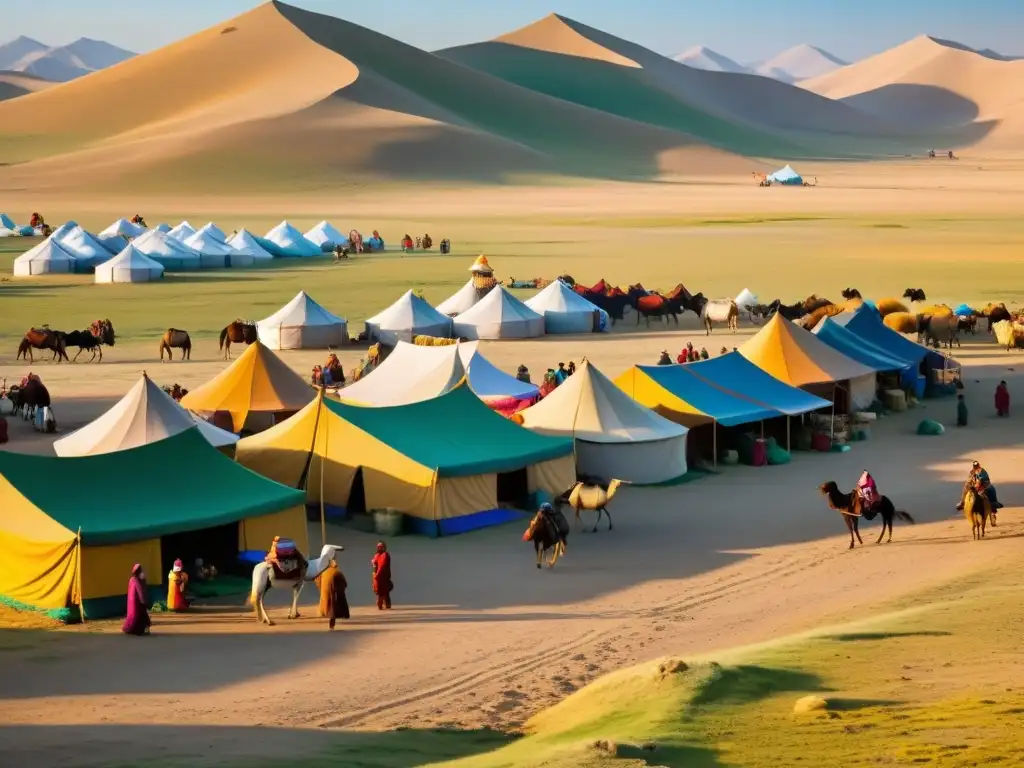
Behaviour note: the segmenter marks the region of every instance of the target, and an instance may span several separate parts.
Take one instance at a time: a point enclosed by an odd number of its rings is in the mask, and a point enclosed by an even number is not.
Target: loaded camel
[[[344,547],[337,545],[324,545],[318,558],[309,560],[304,567],[296,552],[296,558],[283,561],[282,565],[290,572],[284,577],[268,562],[258,563],[253,570],[251,591],[246,600],[247,605],[251,602],[254,606],[257,620],[270,626],[275,625],[267,614],[263,602],[265,594],[274,586],[291,586],[293,594],[291,607],[288,616],[289,620],[300,617],[297,606],[300,593],[305,583],[310,582],[325,571],[338,552],[344,551]]]
[[[61,332],[52,330],[47,325],[39,328],[34,327],[27,331],[19,345],[16,359],[26,359],[29,363],[34,363],[33,349],[46,350],[52,351],[58,362],[69,359],[66,353],[64,336]]]
[[[559,557],[564,556],[567,545],[567,540],[570,530],[568,522],[562,513],[548,505],[543,505],[531,520],[527,529],[522,536],[523,542],[533,542],[536,554],[536,568],[541,569],[544,554],[551,550],[551,556],[548,562],[548,567],[552,569]]]
[[[159,347],[160,360],[163,361],[163,354],[166,349],[169,362],[173,360],[172,348],[181,348],[181,360],[190,359],[192,345],[190,337],[187,331],[173,328],[168,328],[162,336]]]
[[[258,333],[256,323],[249,321],[244,321],[237,319],[221,330],[219,341],[219,347],[223,352],[224,359],[230,359],[230,349],[232,343],[243,343],[250,345],[258,340]]]
[[[89,350],[91,354],[90,362],[96,361],[98,353],[98,362],[102,362],[103,355],[102,350],[102,345],[115,346],[116,336],[111,320],[95,320],[87,330],[75,331],[64,334],[64,347],[75,347],[79,350],[72,362],[75,362],[83,351]]]
[[[897,518],[904,522],[915,524],[914,520],[909,513],[896,509],[887,496],[880,496],[878,502],[870,509],[864,508],[860,494],[855,490],[848,494],[840,492],[835,481],[829,481],[818,487],[821,494],[827,497],[830,508],[841,512],[850,534],[850,550],[855,548],[855,540],[863,545],[863,541],[859,533],[859,521],[861,517],[870,521],[880,514],[882,518],[882,530],[875,544],[880,544],[888,529],[887,543],[891,542],[893,520]]]
[[[708,336],[712,332],[714,324],[724,324],[735,334],[738,328],[739,310],[737,304],[733,299],[704,300],[699,313],[700,319]]]
[[[573,509],[575,522],[582,525],[580,510],[597,511],[597,518],[591,532],[597,532],[599,522],[602,516],[607,516],[609,522],[608,531],[613,529],[612,518],[606,507],[617,492],[620,486],[630,483],[616,479],[611,480],[606,487],[599,483],[593,477],[586,480],[578,482],[554,501],[557,508],[567,504]]]

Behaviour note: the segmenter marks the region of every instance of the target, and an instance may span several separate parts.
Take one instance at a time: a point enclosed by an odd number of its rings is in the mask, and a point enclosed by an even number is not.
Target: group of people
[[[315,366],[312,370],[311,382],[314,387],[338,387],[343,386],[346,382],[342,365],[339,359],[335,353],[331,352],[326,362],[323,366]]]
[[[667,350],[662,350],[656,365],[662,365],[683,364],[708,360],[710,356],[706,348],[702,347],[698,352],[692,342],[687,342],[686,346],[682,348],[680,352],[673,361],[670,354]],[[727,354],[729,349],[722,347],[720,351],[721,356]],[[733,351],[737,351],[734,346]]]
[[[540,390],[541,397],[545,397],[553,391],[575,373],[576,367],[574,361],[569,361],[568,366],[563,362],[559,362],[556,368],[549,368],[546,372]],[[524,379],[519,379],[529,383],[529,378]],[[520,366],[520,370],[525,369],[525,366]]]
[[[998,501],[996,490],[991,481],[989,473],[983,467],[979,461],[973,461],[968,480],[976,493],[985,495],[991,503],[993,510],[999,510],[1003,505]],[[870,472],[864,470],[857,483],[857,492],[864,508],[870,511],[881,499],[876,483]],[[955,509],[962,511],[964,506],[962,498]],[[997,521],[993,518],[991,523],[994,527]]]

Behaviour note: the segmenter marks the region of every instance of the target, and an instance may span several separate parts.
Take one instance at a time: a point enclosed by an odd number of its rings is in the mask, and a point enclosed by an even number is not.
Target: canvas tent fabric
[[[202,256],[192,248],[186,245],[184,241],[167,234],[155,231],[150,231],[132,241],[132,246],[137,250],[160,264],[168,271],[184,271],[197,270],[202,267]]]
[[[389,346],[394,346],[399,340],[411,342],[416,335],[424,335],[447,338],[452,336],[453,320],[434,309],[426,300],[409,290],[388,308],[367,320],[365,324],[368,337],[373,341],[378,341]]]
[[[749,307],[757,304],[758,302],[757,296],[745,287],[735,298],[735,302],[738,308],[742,311],[746,310]]]
[[[218,239],[213,232],[204,227],[183,241],[184,246],[200,254],[200,267],[218,269],[227,267],[233,249],[222,240]]]
[[[816,337],[846,356],[866,366],[875,372],[898,371],[907,368],[910,362],[892,357],[871,343],[861,339],[851,331],[825,316],[812,331]]]
[[[226,243],[227,239],[226,234],[212,221],[204,225],[198,230],[197,229],[196,234],[203,233],[210,236],[221,243]]]
[[[544,317],[531,309],[499,284],[471,308],[457,316],[453,322],[454,334],[471,340],[480,339],[532,338],[544,335],[545,330]]]
[[[96,267],[94,281],[100,283],[146,282],[161,279],[164,274],[164,267],[135,248],[133,244],[128,244],[118,255]]]
[[[119,236],[126,238],[132,238],[139,237],[147,231],[145,228],[133,223],[125,218],[120,218],[98,234],[99,237],[105,239],[113,238]]]
[[[15,229],[16,225],[14,221],[7,214],[0,212],[0,228],[2,228],[13,231]]]
[[[261,342],[257,341],[249,346],[231,365],[208,382],[190,391],[181,401],[182,406],[194,412],[205,413],[227,412],[231,415],[235,432],[241,432],[250,413],[293,413],[308,404],[315,394],[311,387]]]
[[[13,274],[17,277],[23,277],[47,274],[67,274],[75,271],[75,257],[63,249],[57,241],[50,237],[24,253],[15,259],[13,265]]]
[[[770,182],[785,185],[800,185],[804,182],[802,176],[795,171],[788,163],[785,167],[771,174],[767,177]]]
[[[554,334],[609,332],[611,324],[608,313],[571,289],[562,280],[557,279],[524,304],[544,317],[545,333]]]
[[[307,503],[322,503],[326,508],[348,508],[355,482],[361,482],[366,510],[391,508],[404,513],[415,530],[430,535],[455,533],[504,522],[516,515],[500,508],[498,474],[521,473],[525,492],[561,493],[575,481],[572,440],[535,434],[491,411],[464,385],[439,397],[402,406],[369,408],[331,401],[321,395],[296,415],[268,431],[240,440],[235,458],[246,467],[289,486],[307,488]]]
[[[99,264],[109,260],[113,254],[108,250],[94,237],[75,222],[69,221],[53,232],[52,238],[58,242],[64,250],[71,254],[76,260],[75,271],[84,272],[92,270]]]
[[[169,564],[161,560],[161,537],[237,524],[237,551],[268,547],[275,534],[292,538],[308,551],[302,493],[258,476],[217,451],[193,428],[169,438],[118,453],[72,458],[62,458],[0,452],[0,544],[5,554],[0,560],[0,601],[16,607],[37,610],[64,621],[77,617],[80,605],[88,617],[123,613],[128,578],[133,563],[142,563],[152,585],[159,585]],[[179,483],[172,493],[153,493],[167,484],[169,466],[188,482]],[[38,481],[59,476],[60,482]]]
[[[232,266],[236,266],[235,261],[238,256],[247,257],[252,263],[259,262],[267,262],[273,258],[273,254],[262,247],[254,236],[245,229],[241,229],[226,242],[232,247],[235,253],[231,256]],[[238,266],[249,266],[243,263]]]
[[[782,382],[798,387],[812,384],[833,383],[874,375],[874,370],[847,357],[834,349],[808,331],[783,318],[780,314],[776,313],[755,336],[746,341],[739,349],[741,355]]]
[[[321,250],[330,250],[337,245],[344,245],[348,243],[348,237],[346,236],[327,221],[322,221],[305,233],[304,237],[316,246]]]
[[[264,239],[276,245],[281,256],[302,257],[318,256],[322,253],[321,248],[307,240],[299,230],[286,221],[282,222],[265,234]]]
[[[93,455],[127,450],[171,437],[185,430],[195,428],[212,446],[219,447],[236,444],[238,437],[209,423],[185,410],[144,374],[124,397],[98,418],[54,443],[54,451],[58,456],[67,457]]]
[[[866,341],[871,343],[891,356],[910,361],[916,366],[927,358],[929,365],[940,368],[944,365],[945,361],[942,355],[909,339],[884,325],[878,313],[865,306],[850,312],[844,312],[834,316],[833,320]]]
[[[295,297],[277,312],[265,319],[257,322],[258,335],[262,343],[271,349],[278,350],[339,347],[347,343],[347,325],[345,320],[336,316],[325,309],[315,301],[304,291],[300,291]]]
[[[443,314],[452,317],[456,316],[466,311],[475,305],[480,299],[480,295],[471,278],[467,283],[454,294],[437,306],[436,309]]]
[[[443,394],[460,385],[466,377],[466,370],[460,354],[461,343],[442,346],[422,346],[399,341],[394,350],[367,376],[340,390],[337,397],[347,402],[372,407],[405,405],[430,399]],[[475,353],[476,342],[467,343]]]
[[[154,231],[158,231],[164,233],[168,233],[172,230],[171,226],[165,223],[161,223],[152,228]]]
[[[680,477],[686,473],[686,427],[668,420],[632,399],[585,359],[574,374],[541,401],[522,412],[524,426],[538,433],[573,437],[576,442],[577,472],[609,479],[613,478],[636,483],[659,483]]]
[[[788,416],[795,416],[830,407],[830,402],[798,388],[784,383],[759,368],[737,352],[730,352],[716,358],[689,364],[686,369],[707,381],[753,402],[767,406]]]
[[[166,233],[169,235],[169,236],[182,242],[189,237],[196,233],[196,229],[187,221],[183,221]]]
[[[723,389],[693,372],[688,364],[662,366],[635,366],[616,379],[615,383],[630,397],[671,421],[691,427],[716,422],[724,427],[732,427],[778,417],[784,414],[774,409]]]

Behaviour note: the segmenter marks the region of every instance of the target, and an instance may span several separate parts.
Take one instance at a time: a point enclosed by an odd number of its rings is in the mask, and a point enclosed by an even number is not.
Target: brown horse
[[[536,567],[540,570],[544,553],[552,550],[552,554],[547,567],[552,568],[559,557],[565,554],[568,535],[570,531],[569,523],[561,512],[554,510],[546,513],[542,510],[536,513],[523,535],[522,540],[526,542],[533,542],[537,558]]]
[[[243,343],[250,345],[258,340],[257,324],[248,321],[236,320],[231,323],[221,331],[219,339],[219,348],[224,352],[224,359],[230,359],[230,348],[232,343]]]
[[[891,542],[893,520],[897,518],[904,522],[915,524],[914,520],[907,512],[895,509],[891,501],[885,496],[881,496],[876,505],[869,509],[864,509],[860,495],[856,490],[848,494],[841,493],[835,481],[829,481],[819,486],[819,491],[828,498],[829,507],[841,513],[850,533],[850,549],[855,548],[855,540],[863,545],[859,532],[859,521],[861,517],[870,521],[880,514],[882,518],[882,530],[876,544],[881,543],[888,529],[888,539],[886,543]]]
[[[161,340],[159,348],[160,358],[163,362],[163,354],[166,349],[168,356],[168,361],[173,360],[172,351],[173,347],[182,349],[181,360],[190,359],[192,345],[190,337],[187,331],[173,328],[169,328],[164,334]]]
[[[994,526],[996,522],[996,513],[986,493],[979,493],[976,489],[973,477],[969,477],[963,487],[961,499],[965,518],[972,526],[972,537],[975,541],[985,538],[987,524],[990,518]]]
[[[25,335],[18,348],[17,359],[25,359],[34,364],[32,349],[51,350],[57,358],[58,362],[68,359],[65,349],[64,335],[45,326],[41,328],[31,328]]]

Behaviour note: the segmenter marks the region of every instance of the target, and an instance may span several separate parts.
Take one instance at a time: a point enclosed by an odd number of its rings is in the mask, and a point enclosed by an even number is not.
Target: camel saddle
[[[294,540],[279,538],[273,544],[265,560],[273,567],[274,579],[291,580],[298,580],[302,578],[308,563],[296,546]]]

